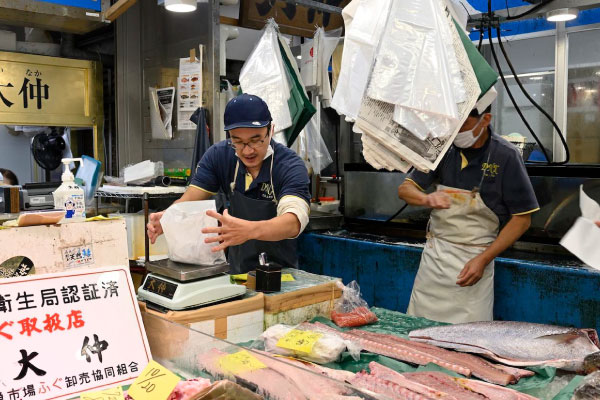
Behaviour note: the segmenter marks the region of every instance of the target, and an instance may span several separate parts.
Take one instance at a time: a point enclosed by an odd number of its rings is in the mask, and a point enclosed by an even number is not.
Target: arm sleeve
[[[436,176],[436,171],[431,171],[428,173],[424,173],[415,169],[407,175],[406,180],[410,181],[416,185],[420,190],[424,192],[433,184],[436,179],[437,175]]]
[[[216,147],[212,145],[206,152],[198,164],[194,172],[190,185],[204,191],[215,195],[219,189],[218,163],[217,162],[218,156]]]
[[[310,183],[307,170],[303,162],[299,157],[295,157],[295,159],[290,163],[289,167],[283,169],[281,174],[280,187],[278,188],[277,197],[280,201],[286,196],[294,196],[303,200],[308,204],[310,204],[310,197],[309,187]]]
[[[535,193],[522,158],[516,150],[511,156],[507,162],[503,176],[502,187],[502,198],[511,215],[522,215],[531,213],[540,209],[536,198]]]
[[[288,195],[281,198],[278,204],[277,211],[277,216],[280,216],[289,213],[295,214],[299,221],[301,226],[299,231],[298,236],[303,232],[307,225],[309,221],[309,217],[310,211],[309,204],[303,199],[292,195]]]

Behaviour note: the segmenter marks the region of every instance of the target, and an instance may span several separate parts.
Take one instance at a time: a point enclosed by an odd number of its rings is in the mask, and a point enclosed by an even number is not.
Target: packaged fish
[[[356,281],[352,281],[346,286],[339,282],[338,283],[343,292],[341,298],[337,300],[334,309],[331,314],[331,318],[336,325],[342,327],[357,327],[377,322],[378,320],[375,314],[371,312],[366,301],[361,297],[360,288]]]

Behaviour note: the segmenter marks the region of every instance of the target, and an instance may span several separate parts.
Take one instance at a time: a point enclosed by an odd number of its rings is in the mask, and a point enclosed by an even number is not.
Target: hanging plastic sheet
[[[459,121],[457,105],[465,100],[464,86],[452,44],[452,36],[441,0],[407,0],[393,4],[377,56],[368,93],[371,98],[396,105],[394,120],[422,140],[428,137],[443,137],[452,133]]]
[[[334,161],[331,156],[314,119],[311,119],[305,128],[306,142],[306,149],[309,162],[313,169],[313,174],[321,174],[319,173]]]
[[[308,97],[299,71],[296,62],[286,41],[279,37],[280,50],[286,71],[286,75],[290,89],[290,96],[288,102],[288,106],[292,122],[290,127],[284,130],[285,142],[288,146],[292,146],[300,133],[304,128],[308,122],[316,112],[316,109]]]
[[[376,52],[386,23],[392,0],[355,0],[343,9],[344,20],[351,22],[346,24],[346,33],[340,74],[331,105],[337,112],[353,119],[357,118],[367,87]]]
[[[322,47],[322,51],[319,55],[320,61],[320,70],[322,77],[321,87],[322,103],[323,107],[326,108],[331,107],[332,93],[331,83],[329,79],[329,67],[331,58],[339,42],[342,32],[342,28],[337,29],[326,32],[322,27],[317,30],[320,31]]]
[[[260,97],[268,104],[276,131],[282,131],[290,127],[292,123],[288,102],[290,95],[290,87],[288,83],[286,70],[282,58],[278,40],[277,26],[272,18],[267,23],[262,36],[240,72],[240,83],[244,93],[252,94]]]

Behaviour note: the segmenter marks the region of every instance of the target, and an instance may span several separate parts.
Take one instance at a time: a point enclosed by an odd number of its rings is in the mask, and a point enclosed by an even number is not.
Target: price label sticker
[[[266,366],[256,358],[248,352],[244,350],[239,351],[239,352],[223,356],[219,361],[220,365],[222,369],[231,373],[235,375],[240,373],[252,371],[260,369],[266,368]]]
[[[292,274],[282,274],[281,277],[281,281],[284,282],[290,282],[295,281],[295,280]]]
[[[277,343],[278,347],[294,351],[294,352],[306,354],[310,354],[317,341],[323,336],[321,333],[310,331],[305,331],[293,329],[281,338]]]
[[[119,387],[101,390],[100,391],[88,392],[82,393],[80,396],[80,400],[124,400],[124,394],[122,389],[119,385]]]
[[[128,393],[134,400],[166,400],[169,396],[181,378],[153,360],[152,360],[129,388]]]

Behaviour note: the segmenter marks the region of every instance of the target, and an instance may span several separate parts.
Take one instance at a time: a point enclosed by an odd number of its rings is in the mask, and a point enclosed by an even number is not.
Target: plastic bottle
[[[85,209],[85,197],[84,190],[75,183],[73,175],[69,168],[69,164],[72,162],[77,162],[82,163],[83,160],[79,158],[64,158],[62,160],[63,166],[62,183],[60,187],[53,192],[54,202],[55,209],[62,209],[66,210],[66,214],[61,223],[78,222],[84,221],[86,216]]]

